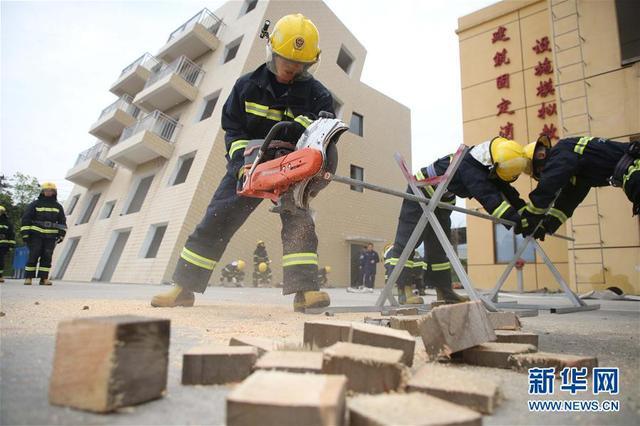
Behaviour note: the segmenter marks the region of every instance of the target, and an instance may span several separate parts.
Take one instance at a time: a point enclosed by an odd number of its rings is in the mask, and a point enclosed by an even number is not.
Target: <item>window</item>
[[[199,121],[205,120],[211,116],[217,103],[219,98],[220,93],[219,91],[205,98],[205,103],[203,111]]]
[[[156,258],[159,248],[168,226],[165,222],[164,224],[159,224],[151,225],[145,243],[142,250],[143,256],[145,258]]]
[[[97,193],[92,195],[89,201],[86,206],[84,211],[80,218],[76,224],[77,225],[87,223],[90,219],[96,206],[101,194]]]
[[[148,192],[154,177],[153,175],[140,179],[138,183],[135,191],[133,196],[130,201],[125,211],[125,214],[129,214],[138,212],[141,208]]]
[[[640,16],[640,2],[636,1],[622,0],[615,0],[616,13],[621,57],[621,62],[623,66],[640,61],[640,27],[638,24],[638,16]]]
[[[350,54],[344,46],[341,46],[337,60],[338,66],[348,75],[350,74],[352,66],[354,62],[353,56]]]
[[[502,224],[494,224],[494,247],[496,263],[509,263],[513,258],[518,248],[520,248],[524,241],[524,239],[521,235],[515,236],[512,230],[507,230]],[[527,262],[535,262],[535,253],[533,245],[528,245],[521,257]]]
[[[363,136],[363,116],[355,112],[353,112],[351,117],[350,126],[349,130],[353,133],[360,136]]]
[[[112,201],[105,202],[99,218],[102,219],[110,218],[115,206],[116,202],[116,200],[112,200]]]
[[[194,160],[196,152],[195,151],[184,155],[179,158],[176,170],[171,185],[177,185],[185,182],[187,178],[189,172]]]
[[[224,62],[225,63],[229,62],[230,61],[235,58],[236,55],[240,46],[243,37],[239,37],[239,38],[235,40],[230,43],[225,47]]]
[[[355,180],[364,181],[364,172],[363,168],[354,165],[350,165],[350,177]],[[363,192],[363,187],[358,185],[351,185],[350,188],[351,190],[359,192]]]
[[[73,213],[78,202],[80,197],[80,194],[76,194],[70,199],[67,210],[66,215],[69,216]]]
[[[258,0],[245,0],[242,8],[240,16],[244,15],[255,9],[255,8],[257,4]]]

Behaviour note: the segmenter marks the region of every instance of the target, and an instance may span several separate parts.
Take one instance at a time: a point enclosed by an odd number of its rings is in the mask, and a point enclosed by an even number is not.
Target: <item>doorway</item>
[[[96,273],[95,280],[103,282],[110,282],[116,268],[130,234],[131,230],[127,228],[127,230],[114,231],[114,235],[112,237],[110,242],[107,246],[105,253]]]
[[[350,244],[350,266],[351,264],[350,272],[350,287],[357,287],[363,285],[362,281],[362,277],[359,269],[360,263],[360,255],[362,251],[367,247],[362,244]]]

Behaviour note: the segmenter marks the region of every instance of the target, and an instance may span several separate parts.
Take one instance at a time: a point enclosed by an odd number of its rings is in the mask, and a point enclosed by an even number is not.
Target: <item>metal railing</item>
[[[91,147],[86,150],[81,152],[78,156],[76,161],[74,167],[83,162],[87,160],[94,159],[110,167],[114,167],[115,163],[105,158],[109,150],[109,146],[101,142]]]
[[[154,56],[147,52],[135,60],[130,64],[122,70],[120,77],[125,74],[129,72],[139,65],[149,70],[150,70],[160,62],[160,60],[154,57]]]
[[[208,32],[214,35],[218,34],[223,26],[222,20],[206,8],[204,8],[199,12],[171,33],[166,43],[168,43],[177,38],[184,32],[190,30],[194,25],[198,23],[204,26]]]
[[[98,119],[99,120],[103,117],[116,109],[120,109],[126,112],[131,115],[135,118],[137,118],[141,110],[131,102],[133,102],[133,97],[127,94],[124,94],[117,100],[113,103],[107,107],[103,109]]]
[[[161,67],[157,67],[147,81],[145,85],[145,88],[149,87],[156,82],[170,74],[175,73],[184,79],[188,83],[195,87],[198,86],[204,75],[205,71],[199,66],[185,56],[181,56],[169,64],[164,63]]]
[[[150,131],[162,138],[164,140],[170,143],[174,143],[177,137],[178,130],[181,126],[176,120],[158,110],[156,110],[143,117],[131,126],[124,129],[118,142],[120,142],[142,131]]]

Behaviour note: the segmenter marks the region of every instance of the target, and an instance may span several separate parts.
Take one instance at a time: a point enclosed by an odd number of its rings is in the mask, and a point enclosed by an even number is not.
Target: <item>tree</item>
[[[17,206],[25,206],[38,197],[41,191],[39,182],[35,177],[16,172],[9,180],[9,187],[14,201]]]

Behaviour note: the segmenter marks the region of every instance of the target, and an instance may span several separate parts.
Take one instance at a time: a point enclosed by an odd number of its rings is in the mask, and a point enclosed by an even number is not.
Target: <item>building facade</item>
[[[547,134],[555,144],[560,138],[580,135],[604,137],[621,141],[638,140],[640,135],[640,50],[636,19],[640,12],[636,3],[610,0],[524,0],[500,2],[460,18],[457,31],[460,46],[464,140],[471,146],[500,134],[524,144],[533,141],[542,133]],[[592,190],[567,223],[558,232],[575,238],[575,243],[548,237],[542,246],[573,290],[580,293],[614,287],[630,294],[640,294],[640,229],[638,217],[631,217],[631,205],[620,188],[605,187]],[[469,272],[473,282],[480,288],[492,288],[513,255],[519,240],[502,227],[469,216],[467,223]],[[548,289],[555,290],[560,288],[543,262],[529,250],[525,253],[524,290]],[[526,199],[536,182],[522,175],[514,185]],[[512,273],[503,289],[516,289],[516,274]],[[480,208],[477,202],[468,200],[467,207]]]
[[[410,111],[406,107],[362,83],[360,79],[367,51],[322,1],[297,2],[244,0],[228,2],[214,12],[204,9],[176,29],[156,54],[146,53],[125,68],[109,90],[119,98],[102,112],[89,131],[99,142],[81,154],[66,178],[76,184],[65,207],[70,225],[66,240],[54,259],[54,277],[63,280],[135,283],[157,283],[170,281],[183,244],[201,219],[226,167],[224,136],[220,123],[221,109],[237,78],[259,66],[265,60],[265,41],[257,37],[266,18],[273,23],[286,14],[299,12],[311,18],[319,30],[323,61],[315,75],[333,94],[337,115],[351,127],[338,142],[339,160],[337,174],[403,187],[402,176],[395,169],[393,153],[397,151],[411,161]],[[330,284],[348,285],[357,274],[353,264],[361,246],[370,240],[379,251],[392,237],[400,203],[389,203],[382,195],[332,182],[312,203],[319,241],[320,266],[331,265]],[[220,262],[222,265],[240,258],[250,264],[257,240],[265,240],[272,263],[275,282],[281,281],[280,216],[269,212],[270,202],[265,200],[233,238]],[[215,270],[211,282],[217,281],[219,272]]]

